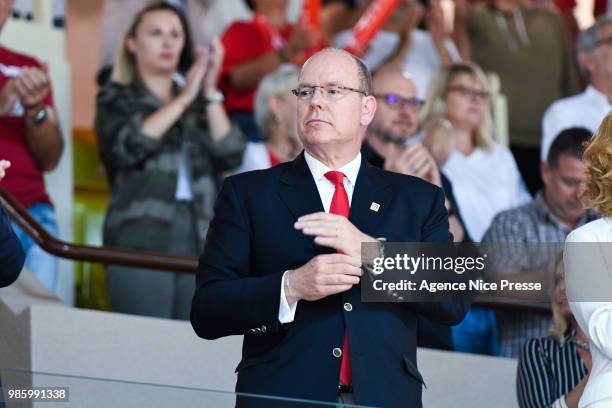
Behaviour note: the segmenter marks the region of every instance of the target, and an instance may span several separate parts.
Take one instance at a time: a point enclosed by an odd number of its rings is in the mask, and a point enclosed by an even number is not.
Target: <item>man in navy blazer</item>
[[[9,220],[1,206],[0,207],[0,287],[4,287],[13,283],[17,278],[24,264],[25,256],[23,249],[19,240],[12,230]],[[10,162],[4,160],[0,160],[0,181],[4,177],[5,171],[10,165]]]
[[[303,66],[295,93],[298,100],[298,131],[305,150],[296,160],[266,170],[245,173],[225,179],[216,203],[203,254],[200,259],[190,320],[196,333],[207,340],[232,335],[244,335],[242,359],[238,367],[237,392],[388,407],[420,407],[423,380],[416,367],[416,321],[419,314],[448,325],[460,323],[467,309],[462,302],[434,303],[363,303],[360,298],[361,262],[361,243],[384,237],[387,241],[428,242],[452,242],[442,189],[417,178],[385,171],[370,166],[361,158],[360,149],[366,129],[376,111],[376,101],[372,94],[371,75],[361,60],[341,50],[327,49],[312,56]],[[336,186],[324,175],[331,170],[343,172],[342,180],[350,206],[349,219],[329,212]],[[339,393],[342,357],[350,359],[351,384],[343,384]],[[238,406],[275,406],[273,402],[238,397]],[[348,337],[348,349],[343,346],[345,333]],[[288,406],[287,402],[278,402],[278,406]]]

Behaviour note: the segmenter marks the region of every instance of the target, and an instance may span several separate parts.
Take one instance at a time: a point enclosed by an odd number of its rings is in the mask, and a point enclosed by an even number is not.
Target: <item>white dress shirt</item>
[[[325,177],[325,173],[332,170],[324,164],[305,151],[305,157],[306,163],[312,175],[318,190],[325,212],[329,212],[332,200],[335,190],[335,184]],[[354,159],[337,170],[345,174],[344,186],[348,196],[349,206],[351,203],[356,180],[361,164],[361,152]],[[285,272],[281,282],[281,289],[279,315],[279,319],[280,323],[291,323],[294,319],[297,305],[297,301],[290,305],[287,301],[284,290],[285,277],[287,272]]]
[[[606,217],[586,224],[570,233],[567,238],[564,253],[566,289],[570,307],[577,322],[588,338],[592,357],[592,367],[586,387],[579,402],[579,407],[602,408],[612,406],[612,254],[610,247],[612,243],[612,218]]]
[[[474,242],[480,242],[491,223],[495,215],[502,211],[510,209],[529,202],[531,197],[525,187],[520,173],[513,156],[508,148],[498,143],[494,143],[488,152],[477,146],[470,155],[466,156],[456,150],[452,152],[442,167],[442,171],[450,181],[453,187],[453,192],[467,231]]]
[[[583,93],[566,98],[561,99],[553,103],[545,112],[542,121],[541,161],[546,161],[549,150],[555,138],[562,130],[574,127],[582,127],[595,132],[606,115],[612,109],[612,105],[606,96],[591,85],[589,85]]]

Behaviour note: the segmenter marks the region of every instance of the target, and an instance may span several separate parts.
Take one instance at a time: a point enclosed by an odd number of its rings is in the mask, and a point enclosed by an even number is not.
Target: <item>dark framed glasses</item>
[[[597,40],[595,44],[596,44],[597,47],[603,45],[612,45],[612,34],[611,36],[605,37]]]
[[[447,88],[447,92],[456,92],[460,93],[463,97],[474,97],[479,99],[483,101],[487,101],[490,97],[489,92],[476,90],[462,85],[457,85],[455,86],[450,86]]]
[[[396,94],[390,93],[388,94],[374,94],[375,98],[383,99],[388,106],[395,109],[399,109],[403,107],[407,107],[415,111],[419,111],[425,104],[425,101],[415,97],[409,98],[405,98]]]

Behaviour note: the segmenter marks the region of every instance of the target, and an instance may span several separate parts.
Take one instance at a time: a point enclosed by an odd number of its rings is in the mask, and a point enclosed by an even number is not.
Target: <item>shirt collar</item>
[[[304,154],[306,163],[310,170],[316,183],[317,182],[325,178],[325,173],[333,170],[317,159],[305,151]],[[359,152],[355,158],[348,163],[336,170],[343,173],[351,184],[353,187],[355,185],[361,162],[361,152]]]
[[[533,204],[536,210],[540,215],[542,217],[552,223],[556,224],[560,228],[567,231],[569,233],[572,229],[560,221],[550,210],[544,198],[544,190],[540,190],[536,195],[533,201]],[[585,211],[576,224],[576,228],[585,224],[598,218],[600,216],[592,209],[590,208]]]
[[[588,96],[589,97],[597,99],[601,103],[605,105],[610,105],[610,103],[607,96],[594,87],[593,85],[589,84],[584,92],[584,94]]]

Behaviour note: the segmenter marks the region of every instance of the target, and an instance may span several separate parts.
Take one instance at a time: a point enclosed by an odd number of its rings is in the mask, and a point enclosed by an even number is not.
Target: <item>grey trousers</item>
[[[115,312],[155,317],[185,320],[189,320],[191,305],[195,287],[195,275],[140,268],[136,268],[113,265],[107,265],[107,286],[112,307]],[[192,204],[188,202],[178,202],[176,208],[172,225],[168,233],[170,246],[162,251],[179,255],[198,256],[200,251],[197,234],[195,228],[196,224]],[[118,237],[119,246],[133,247],[137,232],[135,231],[125,237]]]

